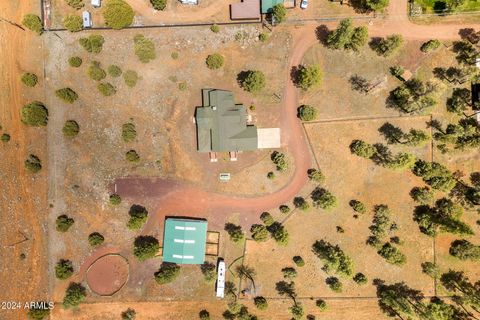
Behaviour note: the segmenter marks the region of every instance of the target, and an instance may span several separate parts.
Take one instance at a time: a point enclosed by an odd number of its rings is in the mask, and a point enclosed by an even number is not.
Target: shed
[[[91,3],[92,7],[97,8],[101,7],[101,0],[91,0]]]
[[[207,221],[201,220],[178,218],[168,218],[165,222],[164,238],[163,245],[163,261],[180,264],[203,264],[205,259],[207,228]]]
[[[82,13],[83,19],[83,28],[91,28],[92,26],[92,22],[91,13],[87,11],[83,11],[83,15]]]
[[[183,4],[195,5],[198,5],[198,1],[196,0],[181,0],[179,1]]]
[[[256,19],[260,19],[261,15],[260,14],[260,0],[243,0],[242,2],[234,3],[230,5],[231,20],[243,20]]]

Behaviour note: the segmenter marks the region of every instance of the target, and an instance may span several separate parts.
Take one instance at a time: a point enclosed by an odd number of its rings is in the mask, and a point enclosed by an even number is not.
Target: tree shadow
[[[236,77],[237,82],[240,87],[243,87],[243,83],[249,74],[249,71],[242,71],[237,74],[237,79]]]
[[[290,75],[291,80],[296,87],[299,87],[299,77],[300,71],[302,67],[303,66],[294,66],[291,68]]]
[[[480,33],[478,33],[472,28],[462,28],[464,29],[460,29],[458,33],[460,36],[462,40],[467,40],[473,44],[477,44],[480,40]]]
[[[401,138],[402,138],[404,134],[401,128],[397,127],[392,124],[388,122],[386,122],[378,129],[379,133],[383,135],[386,140],[388,144],[402,143]]]
[[[327,26],[322,24],[316,28],[316,36],[320,43],[321,43],[326,46],[327,45],[326,41],[328,36],[330,33],[331,32]]]

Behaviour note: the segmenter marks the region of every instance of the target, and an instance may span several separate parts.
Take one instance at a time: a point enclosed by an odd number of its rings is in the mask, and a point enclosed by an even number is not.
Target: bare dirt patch
[[[128,261],[123,256],[110,254],[109,255],[103,256],[96,260],[89,268],[86,275],[86,280],[91,290],[97,294],[103,296],[111,296],[121,289],[128,279],[129,269]]]

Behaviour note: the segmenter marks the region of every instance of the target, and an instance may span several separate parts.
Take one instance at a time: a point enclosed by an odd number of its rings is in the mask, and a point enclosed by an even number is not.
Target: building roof
[[[273,7],[278,4],[284,4],[284,0],[262,0],[261,7],[261,13],[263,14],[270,13],[273,11]]]
[[[242,2],[235,3],[231,4],[231,20],[252,19],[260,19],[261,15],[260,14],[260,0],[242,0]]]
[[[212,152],[249,151],[257,149],[258,142],[257,131],[257,127],[252,125],[247,125],[246,112],[245,107],[241,104],[235,104],[232,92],[214,89],[202,89],[203,101],[203,106],[196,109],[197,139],[198,147],[198,151],[203,152]]]
[[[180,264],[200,264],[204,263],[205,257],[207,226],[207,221],[201,220],[169,218],[167,218],[165,222],[164,238],[163,245],[163,261]]]
[[[259,149],[270,148],[280,148],[281,146],[281,139],[280,128],[259,128],[258,131],[258,147]]]

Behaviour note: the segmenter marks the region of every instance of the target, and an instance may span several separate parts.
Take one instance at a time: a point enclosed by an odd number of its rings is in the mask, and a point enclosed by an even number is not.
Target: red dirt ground
[[[89,268],[86,275],[86,280],[91,290],[96,293],[102,296],[110,296],[119,291],[128,280],[129,272],[129,265],[127,259],[120,255],[114,254],[108,254],[97,259]]]

